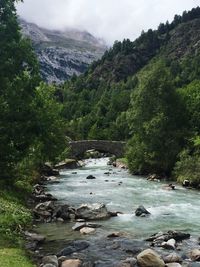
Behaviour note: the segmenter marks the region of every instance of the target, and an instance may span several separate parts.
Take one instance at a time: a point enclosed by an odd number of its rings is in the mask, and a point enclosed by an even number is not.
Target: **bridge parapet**
[[[71,153],[73,157],[77,157],[81,155],[88,150],[92,150],[93,149],[98,151],[112,154],[116,156],[117,157],[121,157],[124,155],[125,147],[126,143],[121,141],[117,141],[101,140],[81,140],[79,141],[71,141],[70,140],[69,145],[71,149]]]

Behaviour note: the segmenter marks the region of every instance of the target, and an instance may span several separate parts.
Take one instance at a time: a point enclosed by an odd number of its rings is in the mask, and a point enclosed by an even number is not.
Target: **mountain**
[[[174,79],[180,87],[192,80],[191,76],[197,74],[190,74],[198,68],[190,66],[200,52],[200,8],[198,7],[188,12],[184,12],[182,16],[176,15],[171,23],[161,23],[156,30],[149,29],[147,32],[143,32],[140,37],[133,41],[128,39],[121,42],[115,42],[112,48],[105,52],[102,58],[96,62],[94,62],[84,74],[69,82],[61,88],[64,98],[64,104],[65,108],[64,115],[70,123],[69,129],[73,129],[70,134],[77,133],[72,137],[77,138],[92,138],[103,139],[107,138],[119,140],[130,138],[130,130],[124,112],[128,111],[133,92],[137,86],[139,77],[146,74],[148,77],[148,69],[152,70],[155,63],[160,60],[164,60],[171,68],[176,76]],[[189,65],[187,68],[185,61]]]
[[[87,32],[69,28],[64,31],[59,31],[44,29],[39,27],[35,24],[26,22],[25,20],[20,19],[20,23],[22,30],[23,35],[30,38],[32,41],[33,46],[38,57],[41,68],[41,74],[44,80],[50,83],[54,82],[61,83],[73,76],[73,74],[79,75],[85,72],[89,65],[101,57],[107,48],[103,40],[95,38],[94,36]]]

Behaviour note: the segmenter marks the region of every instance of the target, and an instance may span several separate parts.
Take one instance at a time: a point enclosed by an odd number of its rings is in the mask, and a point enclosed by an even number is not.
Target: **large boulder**
[[[200,261],[200,250],[198,249],[193,249],[190,253],[190,257],[192,261]]]
[[[61,265],[61,267],[80,267],[82,263],[81,260],[77,259],[70,259],[63,261]]]
[[[80,166],[80,164],[74,159],[67,159],[55,165],[55,168],[59,170],[64,169],[72,169],[79,168]]]
[[[84,227],[80,229],[80,233],[85,235],[94,233],[95,231],[95,229],[90,227]]]
[[[77,241],[73,241],[68,244],[69,245],[57,254],[57,257],[66,256],[67,256],[73,253],[84,250],[90,246],[90,243],[88,241],[80,240],[75,240]]]
[[[41,171],[41,173],[46,176],[57,176],[59,175],[59,171],[55,169],[54,170],[51,164],[52,163],[47,162],[42,166]]]
[[[105,205],[106,204],[102,204],[97,203],[93,204],[83,204],[78,208],[77,208],[76,212],[76,216],[79,218],[90,220],[104,219],[110,217],[110,215]]]
[[[165,263],[164,262],[161,258],[154,250],[150,249],[147,249],[143,251],[137,256],[137,262],[140,267],[165,267]]]
[[[135,214],[137,216],[143,217],[144,216],[150,215],[150,212],[146,210],[146,208],[145,207],[141,205],[142,206],[140,206],[136,209]]]

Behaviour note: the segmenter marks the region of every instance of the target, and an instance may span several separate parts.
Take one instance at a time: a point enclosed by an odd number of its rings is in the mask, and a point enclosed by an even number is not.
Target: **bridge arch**
[[[126,143],[121,141],[117,141],[101,140],[82,140],[78,141],[70,141],[69,144],[71,151],[72,158],[73,157],[77,157],[83,154],[88,150],[92,150],[93,149],[101,152],[108,153],[115,155],[117,157],[121,157],[124,155],[125,147]]]

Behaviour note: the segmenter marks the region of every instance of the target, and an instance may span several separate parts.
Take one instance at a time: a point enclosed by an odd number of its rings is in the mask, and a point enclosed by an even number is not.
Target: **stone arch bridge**
[[[117,141],[101,140],[83,140],[79,141],[70,141],[69,144],[71,151],[72,158],[73,157],[77,157],[83,154],[88,150],[92,150],[92,149],[96,150],[100,152],[113,154],[114,155],[117,157],[121,157],[123,156],[125,151],[125,147],[126,143],[121,141]]]

